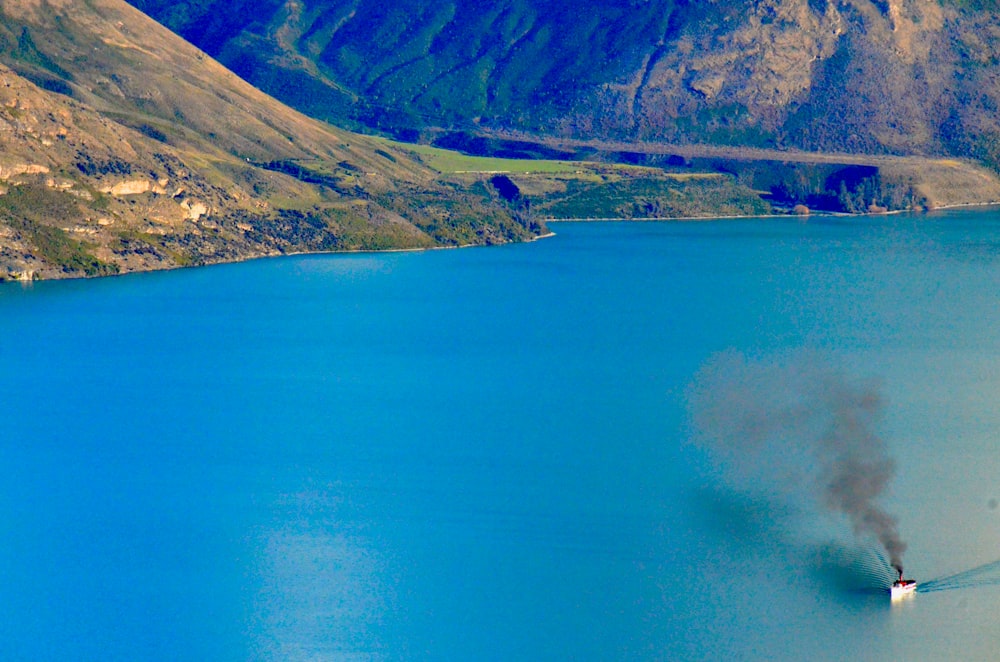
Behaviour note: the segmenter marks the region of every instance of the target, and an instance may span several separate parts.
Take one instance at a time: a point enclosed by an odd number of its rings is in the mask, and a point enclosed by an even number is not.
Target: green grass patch
[[[482,185],[489,175],[499,173],[509,175],[525,196],[533,215],[542,218],[667,218],[756,215],[771,213],[772,209],[755,191],[718,172],[693,172],[671,173],[649,166],[578,161],[517,159],[471,156],[426,145],[414,145],[381,139],[397,148],[412,151],[455,185],[465,187],[470,191]],[[434,221],[420,225],[441,243],[462,243],[471,239],[470,231],[476,228],[475,215],[489,216],[491,212],[475,205],[459,210],[451,203],[427,200],[417,209],[399,210],[410,214],[436,217]]]
[[[545,159],[520,159],[467,155],[451,150],[425,145],[406,143],[380,138],[372,139],[418,155],[424,163],[441,174],[450,175],[518,174],[525,175],[557,175],[561,179],[573,179],[583,181],[604,182],[623,178],[648,176],[652,178],[671,179],[680,181],[725,178],[725,175],[714,172],[694,172],[668,173],[659,168],[633,164]]]
[[[378,138],[378,140],[402,150],[409,151],[418,155],[425,164],[442,174],[475,173],[573,173],[593,166],[580,162],[551,160],[517,159],[471,156],[452,151],[430,146],[405,143]]]

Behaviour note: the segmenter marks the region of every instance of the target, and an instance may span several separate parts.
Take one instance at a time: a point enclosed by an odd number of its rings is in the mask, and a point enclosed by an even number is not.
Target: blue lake
[[[790,352],[819,356],[845,374],[875,381],[885,402],[879,429],[898,470],[882,501],[907,541],[906,573],[923,582],[1000,560],[1000,213],[980,211],[883,218],[554,225],[557,236],[528,245],[419,253],[305,256],[97,280],[0,286],[0,658],[41,660],[184,659],[336,660],[687,659],[992,659],[1000,647],[1000,571],[893,605],[851,560],[875,546],[855,539],[846,521],[811,502],[770,501],[726,479],[726,470],[691,441],[688,393],[700,370],[722,352],[740,352],[764,364]]]

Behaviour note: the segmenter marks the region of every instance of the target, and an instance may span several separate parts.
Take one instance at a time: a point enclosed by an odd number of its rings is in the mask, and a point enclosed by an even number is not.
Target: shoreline
[[[996,201],[994,202],[959,203],[947,205],[943,205],[928,211],[930,211],[957,209],[979,207],[1000,207],[1000,201]]]
[[[383,249],[360,249],[320,251],[302,251],[264,255],[247,258],[247,260],[277,257],[312,255],[346,255],[369,254],[404,253],[415,253],[442,250],[451,250],[471,248],[485,248],[524,243],[532,243],[539,240],[556,236],[555,232],[535,236],[522,242],[511,241],[500,244],[463,244],[452,246],[436,246],[405,248]],[[230,262],[222,262],[217,264],[226,264]]]
[[[29,287],[36,282],[68,281],[123,277],[138,274],[146,274],[244,263],[249,261],[288,257],[297,257],[315,255],[352,255],[426,252],[430,251],[493,247],[521,243],[531,243],[556,236],[555,232],[550,231],[545,234],[535,236],[520,242],[511,241],[500,244],[463,244],[452,246],[435,246],[404,248],[332,250],[322,251],[300,251],[252,255],[235,259],[194,265],[173,265],[150,269],[145,269],[93,276],[71,276],[55,278],[20,278],[0,279],[0,286],[10,283],[18,283],[23,287]]]
[[[327,251],[300,251],[247,256],[241,258],[197,265],[174,265],[161,268],[138,270],[99,276],[71,276],[64,278],[34,278],[30,280],[19,278],[0,280],[0,286],[9,283],[18,283],[23,287],[30,287],[33,282],[72,280],[87,280],[93,278],[112,278],[139,274],[235,264],[264,259],[316,255],[350,255],[425,252],[429,251],[492,247],[522,243],[530,243],[557,236],[554,230],[519,242],[506,242],[502,244],[464,244],[452,246],[434,246],[406,248],[333,250]],[[631,217],[543,218],[544,223],[586,223],[609,222],[617,223],[684,222],[767,219],[793,219],[804,222],[811,217],[857,217],[861,218],[896,215],[907,213],[931,214],[938,211],[944,211],[993,207],[1000,208],[1000,201],[992,202],[960,203],[945,205],[926,210],[896,210],[880,212],[853,213],[839,212],[820,212],[802,215],[790,214],[730,215],[671,217]]]
[[[541,219],[546,223],[577,222],[652,222],[736,220],[784,218],[803,220],[813,217],[872,217],[898,215],[907,213],[922,214],[931,214],[938,211],[956,210],[989,207],[995,207],[1000,208],[1000,201],[993,202],[958,203],[921,210],[907,209],[857,213],[828,211],[818,211],[807,214],[792,214],[718,215],[671,217],[591,217],[569,218],[547,218]]]

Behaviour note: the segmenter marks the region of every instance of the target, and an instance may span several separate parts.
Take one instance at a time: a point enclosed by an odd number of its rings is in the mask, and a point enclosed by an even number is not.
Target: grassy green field
[[[582,169],[587,165],[580,162],[525,159],[513,159],[471,156],[426,145],[410,144],[379,138],[378,141],[416,154],[426,165],[443,174],[488,173],[573,173]]]
[[[588,161],[518,159],[472,156],[430,146],[403,143],[385,139],[377,139],[398,150],[409,150],[445,179],[463,182],[467,187],[503,174],[519,188],[521,206],[527,203],[537,217],[554,220],[569,218],[676,218],[756,215],[771,213],[771,208],[755,191],[736,182],[732,176],[716,172],[668,172],[656,167]]]
[[[459,152],[426,145],[405,143],[382,138],[373,139],[402,150],[407,150],[415,154],[428,166],[442,174],[534,174],[575,175],[585,178],[616,176],[643,176],[650,175],[678,181],[719,178],[721,174],[713,172],[695,172],[671,173],[652,167],[592,161],[578,161],[531,159],[515,159],[466,155]]]

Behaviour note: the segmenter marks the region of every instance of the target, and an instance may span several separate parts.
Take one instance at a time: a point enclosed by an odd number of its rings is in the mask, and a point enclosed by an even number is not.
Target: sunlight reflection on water
[[[257,654],[266,659],[360,659],[369,660],[379,658],[378,627],[389,604],[381,575],[382,563],[364,539],[358,536],[311,528],[307,522],[290,523],[284,528],[262,532],[258,540],[257,559],[254,570],[260,584],[255,602],[252,631],[257,640]]]

